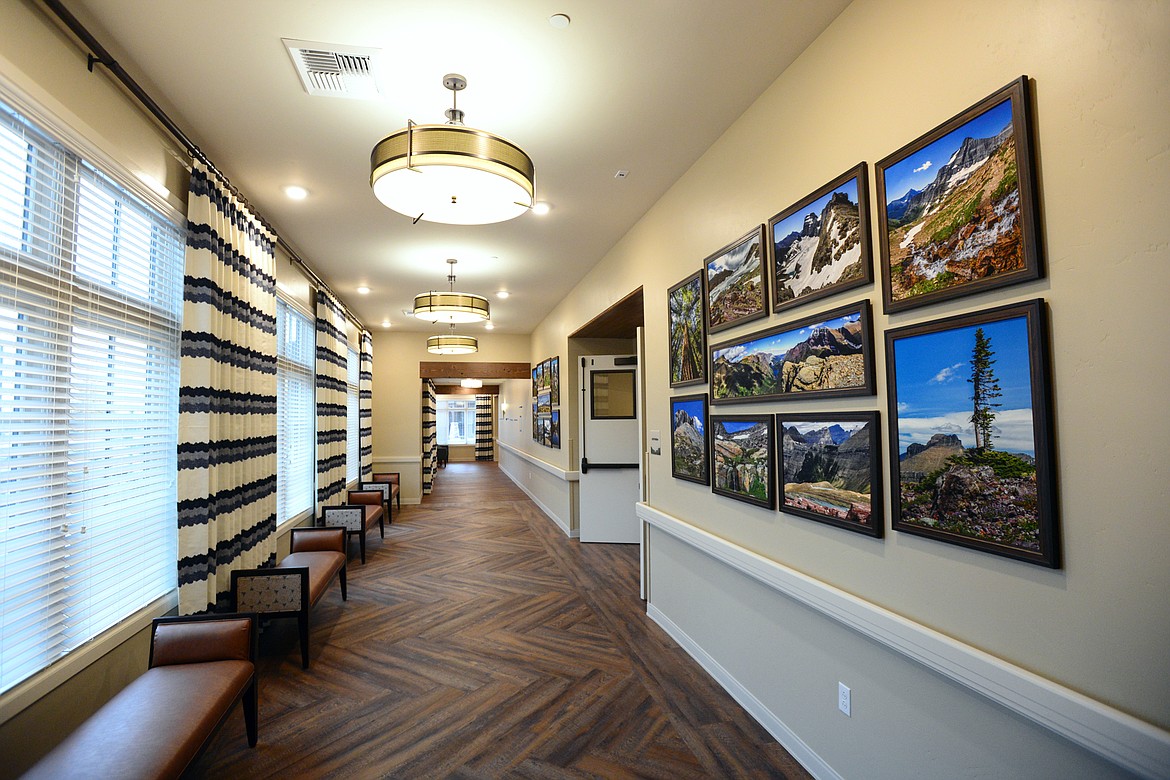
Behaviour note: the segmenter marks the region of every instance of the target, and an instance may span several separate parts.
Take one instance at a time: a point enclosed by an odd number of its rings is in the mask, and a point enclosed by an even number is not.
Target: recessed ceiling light
[[[499,290],[497,293],[497,298],[504,299],[508,298],[510,293],[506,290]]]
[[[566,14],[562,13],[558,13],[549,17],[549,22],[552,27],[556,29],[565,29],[570,25],[571,21],[570,17]]]
[[[296,185],[288,185],[283,188],[287,197],[294,200],[304,200],[308,195],[308,190],[302,186]]]
[[[536,215],[545,215],[549,213],[550,209],[550,205],[546,202],[536,202],[532,208],[532,213]]]
[[[367,295],[370,291],[370,287],[362,285],[356,288],[357,293],[363,295]]]
[[[386,319],[382,321],[381,326],[384,328],[389,328],[391,327],[391,323],[389,319]]]
[[[489,321],[485,323],[485,329],[490,330],[494,329],[494,324]]]

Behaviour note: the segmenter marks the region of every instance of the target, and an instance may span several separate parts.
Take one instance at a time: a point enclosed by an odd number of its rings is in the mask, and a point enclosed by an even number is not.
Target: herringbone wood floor
[[[584,544],[569,539],[492,463],[451,464],[439,473],[433,495],[397,513],[384,542],[370,533],[365,567],[351,544],[348,602],[342,602],[337,587],[318,604],[311,617],[311,668],[301,670],[294,621],[276,621],[261,638],[259,745],[248,749],[240,713],[234,713],[191,774],[207,778],[300,777],[393,778],[586,777],[808,777],[802,768],[647,617],[639,596],[636,546]]]

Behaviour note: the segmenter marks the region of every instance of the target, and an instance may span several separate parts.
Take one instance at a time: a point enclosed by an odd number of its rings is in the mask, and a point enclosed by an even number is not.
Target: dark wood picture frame
[[[710,347],[711,404],[724,404],[768,400],[782,400],[871,395],[875,392],[870,304],[867,299]],[[758,355],[769,357],[765,360],[744,360]]]
[[[559,355],[549,359],[548,363],[549,367],[549,376],[550,396],[551,404],[555,407],[559,406],[560,396]]]
[[[1045,301],[1036,299],[888,330],[886,336],[893,529],[1052,568],[1059,568],[1058,534],[1048,328]]]
[[[776,506],[774,416],[770,414],[728,415],[710,414],[711,463],[711,484],[713,493],[774,510]],[[749,441],[751,445],[750,451],[743,445]],[[758,455],[762,448],[765,454]]]
[[[768,256],[764,225],[760,224],[742,236],[706,258],[704,262],[703,279],[706,303],[707,334],[712,333],[768,316]],[[724,266],[734,262],[740,254],[744,259],[735,266],[737,270],[731,271]],[[726,282],[734,282],[731,289],[719,290]],[[718,300],[714,297],[718,289]]]
[[[672,477],[705,485],[710,484],[709,407],[709,398],[707,393],[674,396],[670,398],[671,464]],[[694,418],[699,420],[698,430],[695,429]]]
[[[703,281],[703,271],[696,271],[668,289],[668,327],[669,381],[670,387],[682,387],[706,382],[706,298]]]
[[[1030,84],[1027,76],[1022,76],[875,164],[884,311],[892,313],[1039,278],[1044,274],[1034,160]]]
[[[881,433],[878,411],[851,412],[776,413],[777,451],[780,455],[777,470],[779,511],[799,516],[877,538],[884,536],[884,520],[881,463]]]
[[[868,170],[866,163],[862,162],[768,220],[766,234],[770,243],[771,267],[772,309],[774,313],[872,283],[874,278],[870,230]]]

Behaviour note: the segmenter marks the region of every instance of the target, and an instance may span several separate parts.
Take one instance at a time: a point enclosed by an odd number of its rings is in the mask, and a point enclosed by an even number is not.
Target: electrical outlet
[[[838,707],[841,712],[848,717],[851,717],[851,689],[839,681],[838,686]]]

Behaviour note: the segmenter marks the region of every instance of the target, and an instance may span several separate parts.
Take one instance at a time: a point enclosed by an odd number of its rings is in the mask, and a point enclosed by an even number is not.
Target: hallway
[[[433,495],[396,513],[383,543],[371,532],[364,567],[351,543],[348,602],[342,602],[336,585],[311,615],[311,669],[301,670],[294,621],[275,621],[261,637],[259,745],[248,750],[239,713],[234,713],[191,775],[198,777],[614,777],[808,777],[802,768],[648,618],[638,595],[637,547],[626,545],[583,545],[567,538],[493,463],[453,463],[438,472]]]

